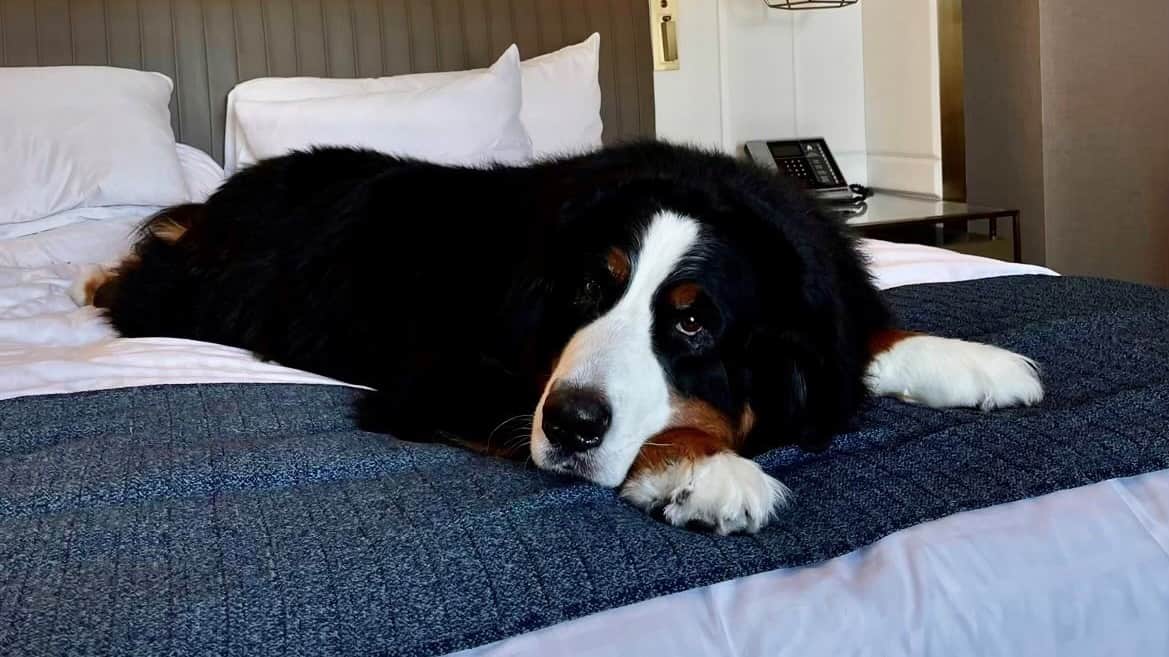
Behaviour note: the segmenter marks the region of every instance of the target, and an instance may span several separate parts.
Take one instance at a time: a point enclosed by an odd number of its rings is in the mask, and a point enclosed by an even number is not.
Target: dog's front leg
[[[657,435],[643,446],[621,489],[621,496],[641,509],[658,515],[670,524],[678,526],[696,525],[708,527],[720,534],[739,532],[754,533],[768,522],[789,497],[789,491],[782,483],[767,474],[753,461],[735,453],[727,442],[713,435],[692,429],[676,429]]]
[[[867,368],[866,377],[869,388],[876,395],[895,397],[934,408],[979,408],[986,411],[1017,406],[1029,406],[1042,402],[1044,391],[1037,364],[1031,359],[995,346],[898,330],[888,330],[872,335],[870,342],[872,359]]]

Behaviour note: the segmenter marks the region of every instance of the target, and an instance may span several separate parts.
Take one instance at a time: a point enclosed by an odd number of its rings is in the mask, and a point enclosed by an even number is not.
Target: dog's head
[[[537,466],[611,486],[621,484],[640,450],[668,431],[694,429],[743,451],[788,442],[820,447],[852,414],[863,395],[862,315],[881,310],[850,307],[850,287],[869,285],[849,238],[798,194],[770,176],[713,156],[709,165],[717,168],[696,177],[672,170],[595,196],[569,211],[548,256],[549,309],[571,336],[560,350],[535,411],[530,449]]]

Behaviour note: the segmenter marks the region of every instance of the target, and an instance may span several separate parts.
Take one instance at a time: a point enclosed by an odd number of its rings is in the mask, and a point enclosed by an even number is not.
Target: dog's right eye
[[[580,286],[575,301],[577,305],[581,306],[595,308],[603,301],[604,289],[599,281],[591,277],[587,277]]]
[[[701,320],[692,314],[687,314],[675,324],[676,329],[681,333],[689,337],[693,337],[705,330]]]

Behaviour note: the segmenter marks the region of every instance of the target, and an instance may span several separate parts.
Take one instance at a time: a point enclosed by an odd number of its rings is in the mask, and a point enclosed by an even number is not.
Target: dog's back
[[[178,206],[161,212],[144,224],[133,252],[115,269],[96,275],[85,285],[89,302],[105,309],[112,326],[125,337],[166,336],[220,343],[245,348],[265,359],[391,392],[396,405],[433,415],[419,400],[442,398],[434,390],[471,377],[466,372],[511,331],[496,322],[516,280],[511,266],[532,241],[525,235],[532,224],[508,187],[508,170],[474,170],[428,164],[357,149],[322,149],[264,161],[234,176],[204,204]]]

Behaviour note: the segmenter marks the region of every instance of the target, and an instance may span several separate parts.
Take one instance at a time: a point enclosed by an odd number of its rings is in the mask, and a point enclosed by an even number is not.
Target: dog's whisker
[[[522,446],[529,444],[530,440],[525,436],[518,436],[513,438],[504,444],[504,449],[517,449]]]
[[[535,417],[531,414],[524,414],[518,415],[506,419],[499,423],[489,434],[487,438],[488,445],[493,437],[504,427],[516,421],[530,421]]]

